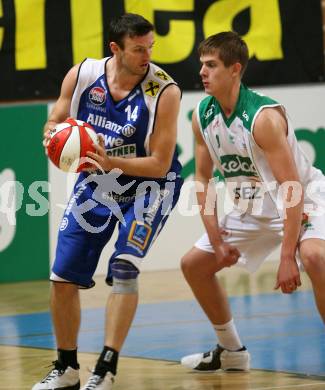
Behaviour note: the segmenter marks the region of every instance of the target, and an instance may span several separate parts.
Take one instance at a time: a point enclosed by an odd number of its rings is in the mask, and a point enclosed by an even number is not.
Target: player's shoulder
[[[98,59],[89,57],[87,57],[83,60],[82,65],[83,63],[94,64],[92,65],[98,64],[102,64],[107,62],[111,57],[106,57]]]
[[[159,82],[163,83],[164,84],[175,83],[176,85],[176,82],[167,72],[157,65],[153,63],[150,63],[148,72],[146,78],[152,78]]]
[[[271,97],[267,96],[260,92],[249,88],[242,84],[240,88],[240,103],[237,110],[238,110],[237,114],[242,120],[246,128],[250,129],[256,120],[269,109],[273,110],[281,107],[281,104]]]
[[[109,57],[105,57],[100,59],[89,58],[87,57],[80,63],[79,67],[79,71],[83,72],[84,73],[104,73],[105,71],[105,67],[107,60],[108,62]]]
[[[260,92],[247,87],[246,86],[242,84],[241,86],[242,104],[245,106],[246,110],[252,111],[256,111],[260,109],[262,107],[275,107],[280,105],[280,103],[274,99]]]
[[[276,106],[274,107],[266,107],[262,110],[261,110],[256,118],[255,125],[255,127],[267,128],[269,129],[274,128],[278,128],[283,126],[286,127],[286,119],[284,113],[284,112],[281,106]]]
[[[200,111],[205,112],[209,110],[209,109],[215,105],[215,98],[211,95],[210,95],[201,99],[198,103],[198,107]]]
[[[155,64],[150,63],[147,74],[142,81],[141,85],[145,98],[151,100],[156,100],[160,96],[163,91],[164,95],[169,94],[175,94],[180,96],[180,89],[175,80],[166,72],[161,68]]]
[[[198,121],[202,124],[203,128],[207,127],[209,124],[215,117],[218,112],[220,112],[219,105],[216,100],[214,96],[209,95],[200,100],[197,105],[197,117]]]

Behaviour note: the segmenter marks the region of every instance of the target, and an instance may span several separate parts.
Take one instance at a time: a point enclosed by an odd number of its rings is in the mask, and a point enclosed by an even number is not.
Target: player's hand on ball
[[[105,171],[109,171],[112,169],[112,165],[109,157],[106,152],[104,138],[100,135],[98,135],[98,144],[94,144],[93,147],[94,145],[95,152],[87,152],[87,156],[91,158],[90,159],[94,160],[94,166],[98,166],[98,165]]]
[[[43,139],[42,143],[45,150],[45,154],[48,155],[48,148],[47,150],[50,140],[50,130],[46,131],[43,135]]]
[[[54,130],[57,123],[51,120],[46,123],[43,130],[43,139],[42,143],[45,150],[45,154],[48,155],[48,146],[51,139],[51,131],[53,131]]]
[[[48,146],[51,138],[50,134],[53,130],[55,127],[54,123],[53,125],[51,124],[50,126],[46,126],[45,130],[44,128],[43,139],[42,143],[45,150],[45,154],[48,155]]]

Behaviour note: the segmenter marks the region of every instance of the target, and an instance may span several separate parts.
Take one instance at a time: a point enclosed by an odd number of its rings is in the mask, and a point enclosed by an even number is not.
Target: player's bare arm
[[[192,118],[192,126],[195,139],[195,161],[196,165],[195,170],[195,179],[197,183],[202,185],[205,191],[202,191],[198,188],[196,193],[202,219],[210,239],[210,241],[213,247],[217,246],[223,241],[218,228],[217,212],[216,207],[216,195],[215,193],[208,197],[208,188],[210,179],[213,177],[213,171],[214,165],[205,142],[200,131],[195,112],[194,111]],[[209,195],[212,191],[211,188]],[[213,214],[210,212],[213,211]]]
[[[300,184],[300,180],[295,162],[287,140],[287,123],[283,114],[279,109],[272,108],[268,109],[264,109],[257,118],[254,128],[254,137],[257,144],[263,149],[266,158],[274,176],[279,184],[291,181]],[[303,194],[296,205],[285,210],[286,214],[284,221],[284,235],[281,252],[281,259],[276,288],[280,288],[285,293],[290,293],[301,285],[300,276],[295,257],[300,232],[301,218],[303,207]],[[289,190],[288,194],[284,194],[288,203],[293,195]]]
[[[69,70],[69,71],[66,75],[62,83],[60,95],[53,108],[51,112],[47,121],[44,126],[44,135],[50,130],[54,128],[56,124],[61,122],[65,120],[69,116],[70,110],[70,106],[73,93],[76,84],[77,76],[79,68],[79,63]]]
[[[108,157],[102,142],[100,146],[95,146],[98,154],[89,152],[87,155],[93,159],[106,171],[116,168],[121,169],[125,175],[159,178],[166,175],[171,165],[173,155],[176,147],[177,129],[177,118],[179,113],[181,92],[176,85],[170,85],[162,93],[158,105],[155,125],[153,133],[150,139],[150,156],[144,157],[139,157],[127,159],[116,157]]]
[[[192,119],[192,126],[195,137],[195,153],[196,169],[195,180],[203,185],[204,190],[202,192],[198,188],[197,195],[198,203],[200,207],[201,218],[205,227],[211,244],[215,252],[216,259],[220,266],[216,271],[236,263],[240,255],[237,249],[223,241],[220,229],[218,225],[216,194],[214,187],[209,184],[213,174],[214,164],[211,158],[206,144],[201,134],[197,120],[196,114],[194,111]]]

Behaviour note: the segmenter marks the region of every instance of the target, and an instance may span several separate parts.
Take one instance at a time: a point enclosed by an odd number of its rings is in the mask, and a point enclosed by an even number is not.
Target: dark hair
[[[128,13],[120,16],[112,20],[109,27],[108,38],[109,36],[109,42],[116,42],[123,50],[124,46],[124,38],[127,36],[131,37],[138,36],[142,36],[154,30],[154,25],[140,15],[136,14]]]
[[[222,61],[226,67],[228,67],[238,62],[242,65],[242,69],[241,74],[243,74],[247,66],[249,56],[247,44],[245,42],[237,33],[230,31],[226,31],[228,32],[223,32],[210,36],[200,43],[198,50],[199,55],[211,54],[218,51],[219,56]]]

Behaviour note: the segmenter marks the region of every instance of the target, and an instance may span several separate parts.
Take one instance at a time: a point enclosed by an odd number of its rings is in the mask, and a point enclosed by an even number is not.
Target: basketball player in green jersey
[[[325,220],[324,209],[319,205],[322,201],[320,186],[325,185],[325,178],[322,173],[311,165],[299,147],[284,107],[275,101],[246,88],[240,81],[248,62],[248,49],[245,43],[235,32],[223,32],[206,38],[199,46],[199,53],[202,66],[200,71],[205,91],[209,96],[199,102],[192,121],[196,142],[196,180],[204,186],[204,192],[199,192],[197,196],[206,233],[182,259],[182,269],[187,281],[214,328],[218,339],[217,347],[212,351],[186,356],[181,361],[184,366],[202,371],[222,369],[247,371],[250,367],[250,357],[237,332],[226,295],[215,274],[223,268],[238,265],[252,272],[256,270],[271,251],[281,244],[281,252],[275,287],[286,294],[292,293],[301,285],[299,264],[304,268],[311,280],[317,307],[322,318],[325,322]],[[221,171],[234,202],[233,210],[218,222],[215,195],[211,201],[211,190],[214,186],[209,185],[215,166]]]

